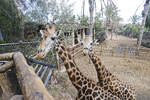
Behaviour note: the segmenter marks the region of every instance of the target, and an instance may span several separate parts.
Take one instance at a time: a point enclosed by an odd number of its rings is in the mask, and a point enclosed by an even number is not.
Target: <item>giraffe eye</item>
[[[48,29],[49,28],[45,28],[46,32]]]
[[[52,40],[55,40],[55,37],[51,37]]]
[[[45,30],[45,27],[42,27],[41,30]]]
[[[45,35],[44,38],[45,39],[48,37]]]
[[[42,52],[41,48],[39,51],[38,49],[38,53]]]

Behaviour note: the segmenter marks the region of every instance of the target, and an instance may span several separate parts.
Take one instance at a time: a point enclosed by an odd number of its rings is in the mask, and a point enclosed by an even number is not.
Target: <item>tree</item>
[[[127,24],[121,27],[122,35],[129,36],[127,37],[131,36],[131,32],[132,33],[132,37],[137,38],[139,34],[140,29],[140,25],[139,24],[135,24],[133,28],[133,24],[129,23],[130,24]]]
[[[134,29],[136,29],[136,26],[139,24],[140,16],[136,15],[134,15],[130,18],[132,25],[132,29],[133,29],[130,35],[130,37],[133,37],[134,33]]]
[[[102,18],[102,14],[99,12],[97,12],[94,19],[95,20],[94,23],[95,32],[98,33],[102,31],[103,29],[104,31],[104,27]]]
[[[26,21],[29,21],[41,23],[54,22],[59,24],[70,23],[74,23],[75,17],[73,14],[73,3],[68,2],[67,0],[59,0],[59,2],[57,2],[57,0],[29,0],[28,5],[27,3],[23,3],[27,5],[25,6],[23,6],[22,11],[23,11],[25,15]],[[24,8],[29,7],[26,9]],[[26,0],[25,2],[27,2]],[[33,6],[30,6],[31,5]]]
[[[58,12],[58,6],[56,0],[47,0],[49,1],[43,0],[29,0],[29,2],[25,1],[28,3],[24,3],[27,5],[24,7],[29,7],[25,9],[26,8],[22,8],[22,12],[23,11],[25,15],[26,21],[29,21],[41,23],[48,22],[50,17],[52,22],[53,21],[56,19],[56,16]]]
[[[84,19],[85,13],[85,0],[83,0],[82,12],[82,15]]]
[[[23,18],[24,19],[22,15],[22,13],[17,7],[14,1],[15,0],[0,0],[0,27],[3,37],[4,41],[9,42],[16,42],[14,41],[22,40],[23,38],[23,28],[24,22]]]
[[[84,16],[78,16],[78,19],[77,20],[81,26],[85,26],[89,25],[89,17],[87,16],[82,17]]]
[[[106,37],[105,30],[103,22],[104,23],[103,21],[102,14],[103,13],[97,12],[94,19],[96,21],[94,21],[95,35],[95,39],[98,40],[96,41],[100,43],[104,41],[105,39],[106,41],[107,35]]]
[[[58,5],[59,9],[58,7],[59,11],[58,10],[59,14],[58,12],[57,15],[56,20],[57,18],[56,22],[59,24],[68,24],[69,23],[74,24],[75,22],[75,15],[73,13],[73,3],[69,3],[68,1],[64,0],[60,0],[60,3]]]
[[[150,31],[150,8],[148,14],[148,15],[146,19],[145,27],[149,29]]]
[[[112,40],[113,32],[116,32],[117,28],[118,30],[119,23],[121,20],[121,19],[118,14],[119,10],[118,10],[117,6],[111,3],[106,6],[105,15],[106,17],[105,26],[107,33],[106,31],[107,37],[108,35],[107,31],[108,32],[110,32],[111,38]]]
[[[140,33],[138,40],[138,50],[140,48],[143,35],[145,24],[148,13],[150,6],[150,0],[146,0],[145,5],[144,3],[144,8],[142,16],[143,17],[141,26]]]
[[[94,35],[93,30],[93,20],[94,8],[95,0],[87,0],[89,1],[89,5],[90,19],[90,24],[89,29],[90,29],[89,33],[89,37],[93,37],[91,36],[93,35],[94,37],[93,33]],[[90,38],[90,39],[91,39],[92,38]],[[89,41],[90,43],[90,40]]]

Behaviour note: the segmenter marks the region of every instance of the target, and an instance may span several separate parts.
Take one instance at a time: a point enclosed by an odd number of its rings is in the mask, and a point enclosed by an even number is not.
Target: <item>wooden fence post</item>
[[[103,49],[102,43],[101,46],[100,55],[102,55]]]
[[[136,54],[138,57],[140,55],[140,51],[141,50],[137,49]]]
[[[112,48],[112,56],[114,56],[114,48]]]
[[[127,54],[127,48],[124,48],[124,58]]]

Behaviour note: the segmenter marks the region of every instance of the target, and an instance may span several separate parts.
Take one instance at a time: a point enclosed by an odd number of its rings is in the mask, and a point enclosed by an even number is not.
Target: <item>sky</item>
[[[119,14],[123,19],[122,23],[128,23],[130,22],[129,18],[130,20],[130,17],[134,15],[135,13],[136,12],[136,14],[141,16],[141,13],[143,9],[144,1],[146,0],[111,0],[116,4],[120,11]],[[74,4],[74,14],[79,15],[81,15],[82,4],[82,0],[71,0]],[[86,4],[85,2],[85,14],[89,16],[88,0],[85,0]],[[100,11],[100,0],[96,0],[97,4],[96,5],[96,11]],[[136,10],[137,8],[138,8],[137,13]]]

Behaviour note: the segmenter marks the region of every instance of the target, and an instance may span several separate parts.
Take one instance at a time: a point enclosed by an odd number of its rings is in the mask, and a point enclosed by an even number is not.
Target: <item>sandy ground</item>
[[[127,57],[119,57],[105,56],[101,56],[98,54],[97,54],[101,59],[102,62],[107,68],[109,70],[121,80],[127,82],[135,87],[137,95],[137,100],[150,100],[150,61],[146,60],[129,58]],[[59,70],[55,71],[54,76],[54,78],[52,78],[51,85],[48,86],[48,89],[53,96],[54,96],[55,100],[74,100],[77,95],[77,91],[76,90],[72,85],[65,71],[65,69],[63,65]],[[91,79],[97,81],[97,77],[95,69],[92,63],[90,63],[88,57],[86,56],[78,55],[75,60],[78,65],[78,66],[81,71],[85,75]],[[115,39],[106,41],[105,46],[111,48],[111,47],[120,46],[128,46],[135,47],[136,45],[136,40],[134,39],[130,39],[126,37],[122,36],[118,36]],[[99,50],[99,48],[95,49],[98,50]]]

